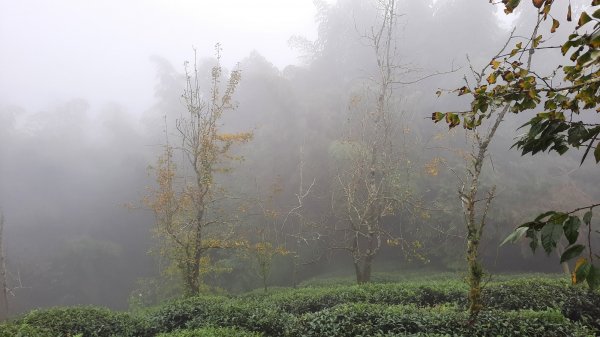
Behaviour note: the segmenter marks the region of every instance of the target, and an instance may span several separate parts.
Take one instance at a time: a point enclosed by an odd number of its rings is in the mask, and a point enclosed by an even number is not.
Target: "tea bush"
[[[261,334],[230,328],[223,328],[207,327],[191,330],[178,330],[173,332],[167,333],[162,333],[156,336],[159,337],[260,337]]]
[[[56,336],[73,336],[81,333],[85,337],[104,337],[121,336],[125,337],[132,336],[141,337],[150,336],[146,324],[142,318],[135,317],[127,313],[118,312],[114,312],[104,308],[92,307],[74,307],[70,308],[56,308],[45,310],[35,310],[30,312],[15,322],[22,328],[29,326],[43,332],[45,337]]]
[[[146,314],[146,320],[154,332],[167,332],[179,329],[197,328],[210,326],[237,327],[250,331],[261,332],[274,336],[283,336],[289,324],[294,321],[295,317],[289,313],[283,312],[266,301],[248,299],[244,300],[224,297],[208,297],[203,296],[174,301]]]
[[[4,323],[6,324],[0,324],[0,337],[47,337],[51,335],[49,331],[37,328],[30,325],[26,324]]]
[[[14,321],[0,325],[0,337],[75,337],[127,337],[260,336],[292,337],[299,336],[494,336],[589,336],[600,335],[600,295],[582,287],[573,287],[565,279],[532,278],[491,282],[483,289],[485,308],[471,325],[466,308],[466,284],[458,280],[432,280],[425,282],[409,281],[398,283],[355,285],[340,285],[325,287],[308,287],[297,289],[277,289],[265,294],[256,292],[238,296],[201,296],[171,301],[160,306],[130,313],[114,312],[107,309],[90,307],[60,308],[33,311]]]
[[[357,303],[340,305],[320,312],[307,314],[301,317],[291,335],[298,336],[394,336],[421,334],[426,334],[466,336],[543,336],[547,337],[562,336],[593,336],[591,330],[579,324],[569,321],[557,310],[536,311],[529,310],[515,311],[502,311],[494,310],[481,312],[475,323],[469,323],[468,313],[455,307],[447,306],[441,306],[429,308],[420,308],[412,305],[388,306],[376,304]]]

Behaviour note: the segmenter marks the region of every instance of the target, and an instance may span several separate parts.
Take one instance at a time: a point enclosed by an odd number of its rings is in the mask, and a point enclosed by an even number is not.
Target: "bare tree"
[[[281,227],[281,231],[284,236],[285,247],[286,247],[292,260],[292,285],[296,289],[298,281],[298,273],[299,269],[316,263],[322,260],[327,250],[324,246],[326,245],[324,226],[325,221],[321,218],[317,219],[305,215],[306,201],[316,184],[316,178],[313,178],[310,184],[305,184],[304,175],[304,168],[305,164],[304,155],[304,148],[300,147],[300,159],[298,167],[299,175],[299,180],[298,189],[295,195],[297,203],[289,209],[282,222]],[[285,228],[290,226],[290,230]]]
[[[273,184],[268,194],[263,197],[259,191],[259,198],[254,202],[259,209],[258,215],[260,216],[257,228],[252,228],[254,233],[247,238],[254,237],[255,243],[249,244],[248,249],[253,259],[258,275],[262,278],[263,288],[267,292],[268,280],[275,256],[286,256],[291,259],[292,267],[292,283],[296,288],[298,269],[304,266],[317,263],[327,250],[319,247],[319,243],[323,243],[324,231],[323,222],[313,219],[305,214],[305,203],[316,183],[316,177],[308,185],[304,181],[304,154],[303,147],[300,147],[299,177],[298,190],[294,194],[296,202],[288,207],[276,206],[275,201],[278,195],[283,192],[283,187],[278,181]],[[258,185],[256,190],[260,191]]]
[[[394,129],[393,94],[396,73],[398,69],[394,62],[396,48],[394,34],[397,17],[395,0],[378,1],[381,24],[374,28],[365,36],[373,49],[377,67],[370,89],[371,97],[353,96],[350,102],[350,110],[358,110],[357,119],[358,123],[349,126],[348,136],[337,144],[339,156],[337,172],[335,178],[340,192],[332,197],[333,210],[339,220],[334,229],[334,236],[342,239],[331,246],[335,249],[341,249],[346,251],[352,256],[355,270],[357,283],[370,282],[373,261],[382,246],[382,241],[399,242],[384,227],[384,218],[393,215],[399,208],[401,201],[397,192],[400,161],[392,140]]]

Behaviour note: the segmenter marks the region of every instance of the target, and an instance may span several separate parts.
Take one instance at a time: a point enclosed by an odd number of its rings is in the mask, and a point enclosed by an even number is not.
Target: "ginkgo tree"
[[[537,154],[541,152],[555,152],[561,155],[572,149],[582,149],[581,165],[592,153],[596,163],[600,163],[600,125],[597,121],[600,83],[600,17],[599,0],[591,0],[589,8],[575,14],[570,1],[556,2],[549,0],[533,0],[531,6],[537,11],[537,20],[530,38],[521,38],[508,53],[496,55],[481,76],[486,79],[473,88],[463,87],[456,90],[459,95],[472,95],[471,110],[459,112],[436,112],[431,116],[434,121],[446,121],[451,128],[461,124],[467,129],[476,129],[483,120],[496,116],[493,106],[504,105],[513,113],[536,113],[522,126],[527,131],[518,138],[514,146],[525,154]],[[530,247],[534,251],[540,246],[548,253],[556,249],[560,239],[565,237],[569,244],[562,254],[561,262],[577,259],[572,277],[574,283],[586,282],[592,289],[600,287],[600,267],[597,262],[599,258],[592,246],[597,230],[593,229],[592,212],[600,203],[594,203],[568,211],[548,211],[521,225],[506,239],[505,243],[525,237],[530,240]],[[541,73],[529,68],[533,54],[543,49],[547,52],[555,52],[555,56],[560,60],[549,73]],[[555,46],[556,38],[551,38],[565,20],[569,22],[576,18],[577,22],[575,29],[564,41]],[[523,3],[519,0],[502,0],[506,14],[511,14]],[[560,11],[567,14],[562,20],[556,13]]]
[[[240,159],[231,153],[232,145],[248,142],[253,137],[251,132],[223,133],[221,122],[224,113],[231,112],[235,107],[233,96],[241,77],[240,70],[231,71],[225,86],[221,82],[224,76],[220,61],[220,45],[216,44],[216,64],[212,67],[210,75],[210,86],[208,94],[200,86],[203,78],[195,61],[191,70],[186,63],[186,87],[182,96],[186,106],[187,115],[179,118],[176,123],[176,133],[179,146],[172,146],[167,142],[164,153],[159,157],[156,172],[157,187],[151,190],[144,203],[153,210],[156,217],[155,234],[160,243],[160,255],[171,263],[171,267],[166,269],[175,272],[182,277],[186,294],[192,295],[200,293],[204,274],[217,269],[211,261],[210,251],[216,249],[237,248],[246,247],[246,242],[234,236],[235,215],[223,210],[223,204],[230,197],[216,179],[218,174],[224,174],[230,171],[230,162]],[[180,151],[187,160],[177,163],[173,160],[175,151]]]

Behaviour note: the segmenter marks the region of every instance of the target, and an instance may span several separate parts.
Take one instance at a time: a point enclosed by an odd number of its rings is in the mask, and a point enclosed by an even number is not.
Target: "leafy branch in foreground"
[[[529,246],[534,251],[541,245],[545,252],[549,254],[556,248],[560,240],[565,236],[569,245],[561,255],[560,263],[567,262],[577,258],[571,278],[574,284],[586,282],[592,290],[600,287],[600,267],[594,264],[594,259],[600,259],[599,255],[594,253],[592,245],[592,234],[600,231],[592,229],[592,217],[594,208],[600,206],[599,203],[578,208],[568,212],[549,211],[541,214],[532,221],[522,224],[503,241],[501,245],[511,242],[515,242],[524,237],[530,240]],[[581,217],[576,214],[586,211]],[[587,251],[587,256],[583,253]]]
[[[534,0],[533,5],[538,15],[530,36],[524,37],[514,35],[514,30],[504,47],[480,72],[473,71],[476,85],[470,86],[468,80],[465,86],[452,91],[459,96],[468,95],[472,97],[470,108],[465,111],[433,112],[431,118],[435,123],[444,121],[451,129],[461,124],[475,135],[477,141],[471,165],[467,170],[470,174],[470,189],[468,193],[459,192],[465,208],[465,222],[468,232],[468,243],[467,258],[469,266],[470,310],[471,318],[475,318],[481,307],[479,287],[482,271],[477,259],[477,247],[484,223],[473,222],[475,211],[473,206],[479,183],[478,179],[486,150],[495,130],[507,111],[517,114],[543,108],[520,127],[529,129],[519,137],[513,147],[520,149],[523,154],[555,151],[561,155],[573,148],[584,148],[581,165],[592,151],[596,162],[600,162],[600,125],[594,115],[600,112],[598,107],[600,83],[600,9],[590,9],[581,13],[575,30],[560,47],[547,45],[549,40],[540,33],[548,26],[551,35],[561,26],[552,9],[554,0]],[[572,276],[573,283],[586,282],[592,290],[600,287],[600,269],[594,259],[599,258],[592,250],[592,210],[600,204],[593,204],[568,212],[549,211],[518,227],[503,243],[512,242],[524,237],[530,239],[530,248],[535,251],[540,244],[548,254],[557,248],[559,240],[564,236],[570,244],[561,255],[561,263],[578,258]],[[542,49],[549,53],[560,50],[559,62],[549,74],[540,74],[532,67],[532,59],[535,52]],[[478,127],[487,119],[492,119],[491,132],[483,138],[478,137]],[[520,0],[502,0],[506,14],[512,13],[520,4]],[[568,2],[566,21],[572,21],[572,7]],[[482,220],[493,196],[493,189],[483,210]],[[512,40],[516,43],[509,53],[504,52]],[[600,0],[591,0],[591,6],[600,5]],[[587,210],[581,219],[577,214],[582,210]],[[549,18],[552,23],[543,25]],[[580,256],[587,250],[587,257]],[[441,95],[443,90],[438,90],[436,94]]]
[[[510,64],[519,72],[511,72],[500,66],[508,63],[508,59],[491,61],[494,71],[488,77],[489,85],[495,84],[498,76],[505,80],[503,84],[497,85],[490,91],[501,95],[490,95],[494,98],[517,100],[515,113],[531,109],[536,109],[543,99],[544,111],[538,113],[522,126],[530,129],[513,145],[521,150],[523,154],[554,151],[562,155],[570,149],[584,148],[580,166],[592,151],[596,162],[600,163],[600,148],[599,144],[600,126],[594,117],[600,110],[598,106],[600,83],[600,9],[593,7],[600,5],[600,0],[593,0],[589,9],[580,14],[575,30],[559,48],[564,59],[549,76],[541,76],[533,72],[521,72],[517,59]],[[593,210],[600,202],[566,212],[550,211],[541,214],[533,220],[519,226],[502,243],[513,242],[524,237],[530,239],[530,247],[534,252],[540,244],[547,254],[556,249],[560,239],[565,237],[569,245],[561,255],[561,263],[577,258],[571,278],[574,284],[586,282],[591,289],[598,289],[600,285],[600,267],[595,259],[599,259],[592,246],[593,240],[592,235],[599,232],[591,227]],[[539,9],[538,21],[552,17],[551,33],[555,32],[561,23],[551,13],[553,0],[534,1],[535,7]],[[545,41],[540,35],[533,38],[531,46],[518,43],[508,58],[524,53],[525,48],[542,49]],[[519,1],[504,0],[506,14],[510,13],[519,5]],[[569,1],[566,21],[572,21],[572,9]],[[563,82],[555,84],[554,79],[557,74],[562,74]],[[582,217],[577,215],[586,210]],[[582,255],[587,251],[587,257]]]
[[[598,145],[600,132],[600,124],[589,121],[595,113],[600,112],[597,106],[600,81],[599,65],[600,59],[600,8],[590,13],[582,12],[575,30],[561,46],[547,46],[549,39],[535,30],[530,39],[517,42],[510,53],[499,55],[490,61],[489,66],[477,76],[486,79],[486,83],[482,83],[472,88],[465,86],[454,90],[459,96],[469,94],[473,96],[470,110],[459,112],[436,112],[431,115],[435,122],[444,121],[452,128],[462,123],[465,128],[472,129],[480,125],[482,120],[491,116],[491,106],[504,102],[512,102],[511,112],[516,113],[537,109],[543,104],[543,109],[522,126],[530,129],[514,144],[523,154],[554,151],[562,155],[572,148],[586,148],[581,163],[593,152],[596,163],[600,162],[600,149]],[[564,59],[549,74],[541,75],[524,66],[529,63],[534,52],[543,49],[550,50],[559,49]],[[555,33],[561,22],[552,15],[553,1],[542,0],[533,5],[539,9],[536,27],[546,20],[551,19],[550,34]],[[512,13],[520,1],[504,0],[506,14]],[[567,11],[567,21],[571,21],[572,12],[570,2]],[[600,0],[593,0],[590,5],[595,6],[600,5]]]

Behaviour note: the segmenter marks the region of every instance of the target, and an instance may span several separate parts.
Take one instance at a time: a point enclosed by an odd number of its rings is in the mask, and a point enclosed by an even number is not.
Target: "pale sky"
[[[121,104],[134,113],[139,113],[152,103],[156,72],[150,58],[153,54],[166,58],[178,69],[182,69],[183,61],[193,57],[192,46],[197,48],[201,56],[211,56],[214,44],[219,41],[222,45],[224,66],[231,67],[255,49],[281,69],[287,65],[297,63],[297,53],[289,48],[287,41],[293,35],[302,35],[312,39],[316,38],[315,9],[311,0],[86,0],[0,0],[0,105],[17,105],[33,111],[73,98],[83,98],[94,104],[112,101]]]

